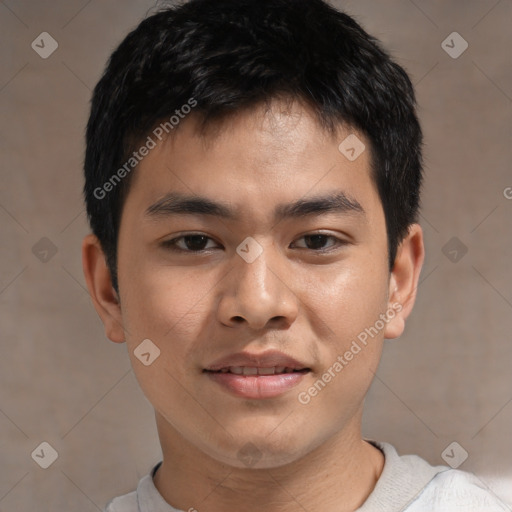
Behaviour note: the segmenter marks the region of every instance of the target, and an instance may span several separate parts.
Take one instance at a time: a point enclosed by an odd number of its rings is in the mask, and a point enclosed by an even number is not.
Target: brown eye
[[[311,234],[302,236],[299,240],[303,240],[304,244],[296,243],[296,246],[302,249],[307,249],[320,252],[328,250],[344,244],[344,241],[339,239],[334,236],[320,233]]]
[[[207,244],[208,237],[201,235],[192,235],[188,236],[184,236],[183,239],[186,248],[192,251],[197,251],[204,250]]]
[[[214,248],[217,245],[214,240],[207,236],[202,234],[191,234],[174,238],[174,239],[165,241],[162,243],[162,247],[176,251],[189,252],[199,252]],[[215,246],[209,245],[209,242],[213,242]]]
[[[326,235],[316,234],[314,235],[306,235],[304,238],[306,245],[309,249],[314,249],[316,250],[324,248],[326,242],[329,237]]]

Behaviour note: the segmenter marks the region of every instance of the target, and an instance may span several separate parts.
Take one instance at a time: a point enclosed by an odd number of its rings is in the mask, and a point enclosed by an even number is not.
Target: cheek
[[[212,306],[211,302],[212,294],[207,292],[215,285],[207,283],[194,269],[185,271],[176,267],[152,267],[149,263],[141,261],[135,262],[125,261],[124,267],[120,264],[120,283],[124,284],[121,297],[123,320],[126,330],[126,341],[135,375],[145,395],[158,411],[180,410],[199,415],[202,411],[195,411],[190,402],[189,395],[183,390],[191,387],[187,384],[194,372],[199,371],[194,365],[201,342],[204,338],[205,328],[211,316]],[[159,355],[151,364],[146,366],[136,356],[140,343],[147,338],[159,349]]]
[[[121,290],[122,312],[126,333],[125,337],[135,374],[145,394],[153,404],[165,403],[172,395],[174,404],[179,403],[182,398],[183,390],[178,383],[187,381],[196,370],[198,354],[205,350],[201,346],[209,329],[214,307],[213,302],[215,285],[221,278],[201,271],[196,268],[189,268],[155,265],[149,261],[128,259],[119,263],[119,275]],[[147,368],[135,356],[138,345],[145,339],[151,340],[160,350],[158,358]]]
[[[214,276],[200,271],[196,268],[189,268],[151,264],[151,262],[128,260],[124,266],[120,263],[120,283],[122,287],[123,314],[128,331],[144,335],[149,333],[159,337],[165,337],[177,331],[188,333],[201,323],[201,318],[207,313],[212,294],[210,293],[216,281]]]
[[[319,344],[320,358],[323,365],[309,385],[313,384],[314,388],[303,389],[303,399],[312,401],[308,405],[315,415],[332,417],[335,424],[341,424],[347,421],[360,406],[373,378],[381,356],[384,327],[379,316],[387,311],[388,272],[386,258],[381,258],[382,262],[368,255],[368,259],[362,254],[357,260],[326,273],[320,280],[317,273],[314,280],[304,274],[305,290],[310,290],[303,299],[309,307],[305,309],[310,324],[315,330],[315,336],[323,342]]]
[[[303,282],[301,301],[309,307],[303,308],[310,321],[318,330],[318,334],[328,332],[328,338],[336,339],[337,348],[341,350],[348,340],[356,338],[359,333],[365,329],[374,325],[380,314],[385,312],[387,306],[388,284],[388,276],[387,267],[374,261],[369,263],[362,260],[357,264],[341,265],[337,268],[313,275],[306,273],[300,277],[299,282]]]

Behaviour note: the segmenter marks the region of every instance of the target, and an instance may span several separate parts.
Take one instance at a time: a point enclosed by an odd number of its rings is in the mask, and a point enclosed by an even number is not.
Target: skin
[[[384,212],[370,173],[369,143],[353,129],[340,126],[335,137],[323,131],[305,105],[274,100],[270,109],[259,107],[236,114],[202,135],[192,114],[166,142],[159,145],[139,164],[124,205],[118,241],[119,297],[113,289],[100,244],[91,234],[83,242],[83,267],[90,294],[110,340],[127,345],[136,378],[154,408],[164,461],[153,481],[165,500],[180,510],[196,509],[200,512],[231,510],[282,512],[301,510],[354,511],[367,499],[382,471],[384,458],[380,451],[362,439],[361,422],[364,399],[378,366],[384,339],[399,337],[413,306],[424,254],[422,228],[414,223],[400,246],[393,270],[389,272]],[[240,351],[261,352],[274,348],[306,363],[311,370],[296,387],[273,399],[238,398],[211,380],[201,371],[215,360]],[[229,205],[235,212],[233,220],[206,215],[147,215],[146,210],[169,192],[201,196]],[[312,386],[361,333],[397,302],[402,310],[306,405],[300,403],[297,396]],[[275,205],[342,191],[362,206],[364,214],[353,212],[319,213],[299,218],[274,219]],[[161,244],[190,232],[210,237],[203,253],[192,252],[183,239],[178,243],[184,252],[176,252]],[[352,163],[340,153],[337,146],[351,133],[356,133],[368,148]],[[147,337],[160,348],[160,356],[147,367],[133,355],[138,345]],[[248,235],[254,238],[264,251],[253,263],[246,263],[235,250]],[[239,456],[241,448],[254,445],[260,461],[249,467]],[[326,234],[316,246],[304,235]]]

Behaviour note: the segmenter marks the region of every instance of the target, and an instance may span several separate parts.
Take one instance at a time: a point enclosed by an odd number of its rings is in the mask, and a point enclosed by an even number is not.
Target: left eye
[[[298,240],[304,240],[304,246],[300,247],[312,250],[321,250],[338,245],[342,244],[343,242],[337,238],[331,235],[322,234],[318,234],[305,235]],[[326,247],[327,240],[331,240],[333,243]]]

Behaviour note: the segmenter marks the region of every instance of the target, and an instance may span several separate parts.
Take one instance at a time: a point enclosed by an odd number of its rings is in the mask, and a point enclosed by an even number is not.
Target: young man
[[[87,133],[85,198],[93,233],[83,243],[84,272],[94,304],[112,341],[127,344],[135,375],[154,410],[164,458],[132,493],[110,501],[108,512],[233,511],[416,512],[505,510],[472,474],[431,465],[416,456],[399,456],[391,445],[361,438],[363,402],[379,362],[384,338],[400,337],[413,306],[424,253],[422,233],[417,221],[421,172],[421,132],[415,112],[414,94],[408,76],[353,19],[318,0],[195,0],[146,18],[117,48],[95,90]]]

